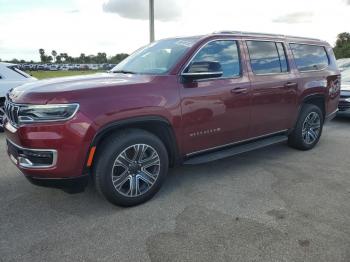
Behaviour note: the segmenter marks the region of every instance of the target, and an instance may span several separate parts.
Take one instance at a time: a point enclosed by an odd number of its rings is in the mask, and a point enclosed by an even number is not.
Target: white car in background
[[[8,91],[13,88],[23,84],[29,82],[37,80],[37,79],[18,69],[16,64],[15,64],[0,62],[0,130],[2,130],[3,118],[4,114],[3,110],[3,106],[5,101],[5,97]]]
[[[341,93],[339,103],[339,111],[342,112],[349,113],[350,111],[350,66],[343,69],[341,73]]]
[[[350,58],[341,58],[343,59],[338,59],[337,62],[338,68],[341,70],[339,71],[343,71],[349,68],[350,68]]]

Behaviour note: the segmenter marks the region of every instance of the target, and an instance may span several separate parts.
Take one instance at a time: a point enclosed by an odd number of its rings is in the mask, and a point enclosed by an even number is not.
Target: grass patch
[[[87,75],[101,72],[105,72],[104,71],[94,70],[79,70],[75,71],[73,70],[71,71],[25,71],[29,74],[38,79],[43,79],[59,77],[71,76],[82,75]]]

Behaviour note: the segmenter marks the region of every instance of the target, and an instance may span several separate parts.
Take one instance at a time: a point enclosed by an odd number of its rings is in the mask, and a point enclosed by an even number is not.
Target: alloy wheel
[[[321,119],[318,113],[316,112],[312,112],[308,114],[308,115],[305,119],[303,125],[302,131],[302,135],[303,139],[306,144],[313,144],[318,138],[320,134],[321,130]]]
[[[144,144],[135,144],[127,148],[120,153],[115,160],[114,163],[111,176],[113,185],[116,191],[121,194],[128,197],[137,197],[148,192],[157,180],[160,170],[160,158],[156,150],[151,146]]]
[[[3,126],[4,118],[5,117],[4,108],[2,107],[0,107],[0,128],[4,127]]]

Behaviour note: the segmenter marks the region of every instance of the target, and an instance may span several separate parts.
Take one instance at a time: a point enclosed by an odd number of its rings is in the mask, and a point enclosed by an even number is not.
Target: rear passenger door
[[[250,137],[256,137],[271,134],[288,129],[292,127],[293,118],[297,110],[297,94],[298,80],[296,74],[290,70],[285,44],[281,42],[254,40],[246,40],[246,45],[249,61],[248,66],[252,89],[251,112],[251,122]]]

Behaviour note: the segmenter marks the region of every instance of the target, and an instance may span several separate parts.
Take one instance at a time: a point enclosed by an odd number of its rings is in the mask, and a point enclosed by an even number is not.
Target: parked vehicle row
[[[224,158],[277,143],[286,142],[292,147],[302,150],[312,149],[320,139],[324,122],[337,114],[340,91],[340,72],[337,67],[332,48],[328,43],[316,39],[277,35],[234,32],[220,32],[208,35],[160,40],[139,50],[124,60],[109,72],[87,76],[54,79],[29,83],[16,88],[8,94],[5,106],[6,117],[5,126],[9,158],[33,184],[43,185],[43,181],[75,181],[92,177],[99,192],[114,204],[128,206],[140,204],[152,198],[160,188],[170,167],[180,164],[194,165]]]
[[[67,70],[65,71],[72,70],[108,70],[112,69],[115,65],[116,64],[52,64],[48,63],[50,64],[19,64],[17,65],[19,69],[26,71],[38,71],[43,70],[48,71],[52,71]]]

